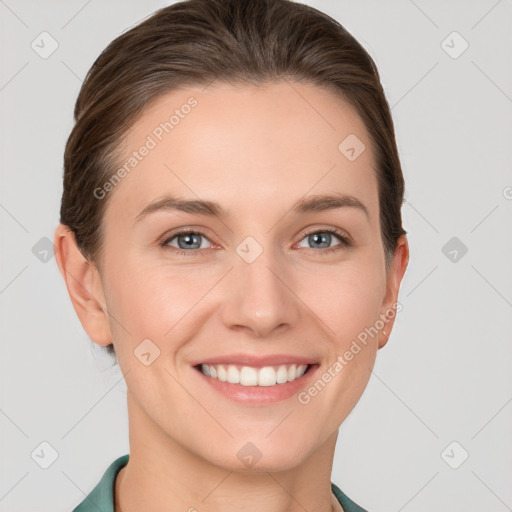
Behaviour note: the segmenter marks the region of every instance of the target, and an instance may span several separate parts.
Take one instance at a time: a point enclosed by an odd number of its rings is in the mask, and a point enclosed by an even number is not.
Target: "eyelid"
[[[322,232],[327,232],[333,234],[339,238],[340,242],[339,246],[350,247],[354,245],[354,241],[350,234],[343,229],[328,225],[322,226],[315,226],[310,229],[306,229],[301,235],[301,237],[297,243],[299,243],[306,237],[312,234]],[[336,246],[329,248],[324,248],[323,251],[335,250]]]
[[[315,226],[302,232],[299,240],[294,245],[294,246],[301,242],[306,237],[312,234],[325,232],[333,234],[339,238],[340,243],[332,247],[319,249],[305,248],[321,253],[331,252],[343,247],[351,247],[354,243],[352,238],[345,230],[327,225],[323,226]],[[196,234],[208,240],[211,244],[216,245],[205,232],[205,228],[200,227],[187,226],[166,234],[162,237],[163,241],[160,244],[162,248],[171,247],[172,251],[178,254],[184,254],[189,255],[206,250],[205,248],[201,249],[183,250],[176,247],[169,246],[169,242],[180,235],[189,234]]]
[[[191,234],[197,234],[207,239],[211,244],[215,245],[215,244],[206,233],[205,228],[201,228],[192,226],[187,227],[179,228],[175,231],[171,231],[166,233],[161,239],[160,245],[164,247],[173,239],[180,235]],[[180,248],[173,248],[180,252]],[[186,251],[189,252],[194,252],[192,251]],[[194,250],[198,251],[199,249]]]
[[[315,233],[320,232],[329,232],[334,233],[340,236],[351,240],[351,236],[343,229],[328,225],[322,225],[318,226],[315,226],[310,229],[306,228],[302,235],[301,241],[305,236]]]

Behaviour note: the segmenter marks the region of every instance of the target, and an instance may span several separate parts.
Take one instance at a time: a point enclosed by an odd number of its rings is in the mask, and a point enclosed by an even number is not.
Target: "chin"
[[[253,441],[246,441],[238,442],[231,440],[230,444],[225,444],[221,445],[224,450],[222,453],[211,453],[212,458],[210,462],[227,470],[239,473],[252,473],[279,472],[292,469],[299,465],[308,457],[304,450],[304,442],[288,443],[283,443],[280,439],[273,443],[266,439],[261,439],[261,443],[257,438],[253,438]]]

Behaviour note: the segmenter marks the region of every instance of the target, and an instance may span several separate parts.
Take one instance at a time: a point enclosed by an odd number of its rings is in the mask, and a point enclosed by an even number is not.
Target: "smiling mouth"
[[[304,364],[300,365],[294,364],[285,364],[274,366],[255,367],[226,364],[199,364],[194,367],[206,376],[223,382],[227,382],[233,384],[239,384],[243,386],[266,387],[292,382],[299,379],[310,370],[310,368],[316,365]]]

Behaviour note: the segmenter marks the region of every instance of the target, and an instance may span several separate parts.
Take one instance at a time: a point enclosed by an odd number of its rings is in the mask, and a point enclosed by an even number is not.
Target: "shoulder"
[[[349,498],[346,494],[342,492],[340,488],[331,482],[331,487],[332,491],[336,497],[343,508],[345,512],[369,512],[362,508]]]
[[[104,512],[114,512],[114,488],[116,477],[119,472],[128,462],[129,458],[129,453],[118,458],[107,468],[99,482],[80,504],[72,512],[97,512],[98,509]]]

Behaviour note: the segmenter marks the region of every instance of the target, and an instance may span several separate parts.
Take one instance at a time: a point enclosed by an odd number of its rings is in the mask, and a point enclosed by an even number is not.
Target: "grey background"
[[[354,501],[373,512],[424,511],[504,512],[512,509],[512,267],[512,4],[511,0],[451,1],[310,1],[305,2],[337,18],[365,47],[377,63],[394,118],[407,189],[403,214],[412,256],[399,294],[403,307],[388,345],[378,353],[375,371],[359,403],[341,427],[332,478]],[[95,58],[112,39],[169,1],[30,1],[0,0],[1,195],[0,294],[1,312],[0,511],[70,511],[94,487],[111,461],[129,451],[124,379],[118,368],[110,369],[110,360],[88,339],[77,318],[51,251],[44,263],[45,237],[52,241],[60,204],[63,148],[72,126],[72,109],[82,80]],[[59,43],[56,51],[44,60],[30,45],[45,30]],[[49,469],[42,469],[31,456],[44,440],[59,454]],[[457,31],[470,45],[457,59],[452,57],[463,45],[451,32]],[[470,455],[457,469],[450,467],[459,464],[465,451]],[[455,246],[442,247],[455,236]]]

